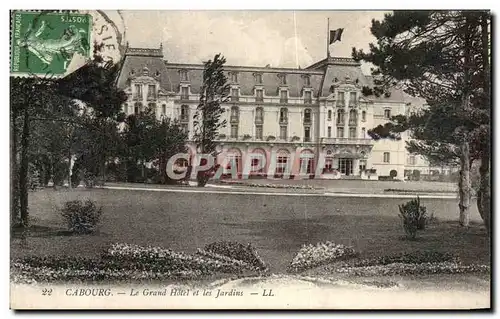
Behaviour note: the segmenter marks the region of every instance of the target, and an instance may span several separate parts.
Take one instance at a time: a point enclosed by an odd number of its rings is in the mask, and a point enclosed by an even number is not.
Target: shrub
[[[417,195],[417,198],[410,201],[402,205],[399,205],[399,215],[402,220],[404,229],[407,237],[412,240],[416,238],[416,234],[417,230],[421,230],[425,229],[426,219],[427,219],[426,212],[426,207],[420,205],[420,200]]]
[[[390,173],[390,177],[393,178],[397,177],[397,171],[395,170],[391,170]]]
[[[68,225],[69,230],[74,233],[81,234],[90,233],[94,232],[102,214],[102,207],[97,207],[95,202],[89,199],[84,202],[80,200],[75,200],[66,202],[60,210],[62,216],[66,221]]]
[[[420,174],[421,176],[420,170],[413,170],[413,178],[415,181],[419,181],[420,179]]]

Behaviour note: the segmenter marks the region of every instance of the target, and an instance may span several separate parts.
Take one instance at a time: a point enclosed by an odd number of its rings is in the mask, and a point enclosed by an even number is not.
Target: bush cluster
[[[318,187],[310,185],[304,185],[282,184],[268,184],[254,183],[250,183],[235,181],[229,181],[221,180],[220,183],[225,184],[235,185],[239,185],[249,187],[262,187],[266,188],[285,189],[303,189],[318,190],[325,189],[322,187]]]
[[[342,245],[327,241],[323,243],[317,243],[315,246],[311,244],[307,245],[303,245],[294,257],[291,263],[288,267],[288,272],[296,272],[320,266],[341,259],[346,259],[358,255],[352,247]]]
[[[408,239],[413,240],[416,238],[417,231],[425,229],[426,224],[427,220],[427,213],[426,208],[420,204],[420,199],[417,195],[417,198],[399,206],[399,215],[401,219],[403,224],[403,228]]]
[[[74,233],[81,234],[86,234],[94,232],[100,220],[102,213],[102,207],[98,207],[94,201],[87,199],[86,201],[76,200],[66,202],[62,208],[60,208],[60,212],[62,216],[65,220],[67,224],[70,231]]]

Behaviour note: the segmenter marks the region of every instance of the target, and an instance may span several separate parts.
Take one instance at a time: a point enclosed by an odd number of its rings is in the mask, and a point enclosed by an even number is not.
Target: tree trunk
[[[469,144],[465,137],[461,146],[460,163],[461,169],[460,167],[459,190],[459,224],[464,227],[468,227],[470,220],[470,207],[471,193],[470,170],[470,153]]]
[[[11,184],[11,226],[15,226],[19,220],[20,215],[19,206],[19,187],[18,154],[18,130],[16,120],[17,122],[17,112],[13,111],[11,113],[11,145],[10,143],[11,151],[11,160],[10,164],[11,172],[10,176]]]
[[[477,193],[477,204],[480,215],[484,222],[487,231],[490,232],[491,204],[490,199],[491,195],[490,190],[490,140],[488,139],[483,145],[481,156],[481,162],[479,170],[480,176],[480,182],[479,189]],[[481,30],[482,56],[484,65],[483,78],[483,82],[485,98],[485,107],[489,110],[491,109],[490,86],[489,41],[488,19],[489,14],[485,12],[481,19]]]
[[[19,179],[19,185],[20,193],[19,191],[21,226],[23,227],[28,226],[29,213],[28,212],[28,180],[29,160],[28,156],[29,138],[29,109],[26,105],[24,113],[24,121],[22,134],[21,141],[21,161]]]

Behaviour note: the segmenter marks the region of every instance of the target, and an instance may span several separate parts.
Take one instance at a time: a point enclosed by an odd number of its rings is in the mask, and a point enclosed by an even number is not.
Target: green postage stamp
[[[14,11],[12,16],[11,43],[11,75],[26,76],[52,76],[59,77],[65,75],[73,60],[90,58],[92,47],[91,42],[92,16],[88,14],[65,12],[58,13]]]

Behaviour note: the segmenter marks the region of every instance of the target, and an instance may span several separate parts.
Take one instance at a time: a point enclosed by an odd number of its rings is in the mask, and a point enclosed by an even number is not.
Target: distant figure
[[[268,64],[264,67],[269,68],[270,68],[270,64]]]

